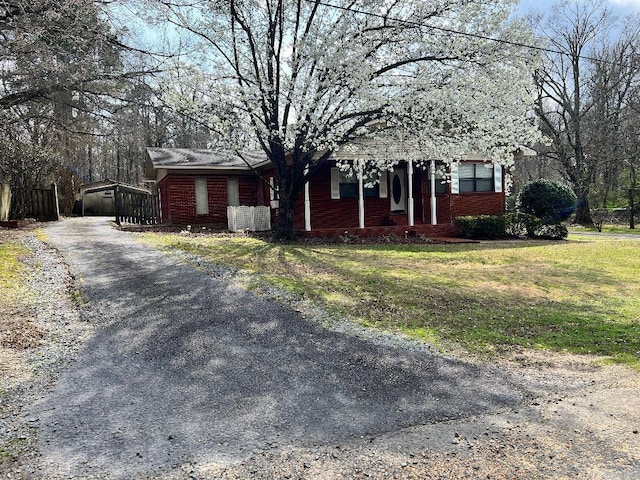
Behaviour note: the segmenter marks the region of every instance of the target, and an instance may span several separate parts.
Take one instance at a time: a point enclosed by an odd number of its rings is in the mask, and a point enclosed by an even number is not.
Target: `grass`
[[[0,238],[0,290],[2,297],[0,304],[0,347],[5,347],[17,349],[23,349],[33,347],[37,345],[42,336],[42,332],[30,322],[30,303],[33,299],[33,294],[24,282],[25,269],[22,259],[30,253],[28,249],[18,242],[5,235]],[[3,362],[0,357],[0,367]]]
[[[9,305],[20,306],[23,302],[28,293],[22,282],[23,266],[20,261],[20,257],[27,255],[28,251],[25,247],[16,242],[8,241],[2,241],[0,244],[0,291],[2,291],[3,301],[4,306],[8,307]]]
[[[246,269],[296,294],[322,303],[330,310],[355,317],[364,325],[407,333],[440,346],[459,345],[471,351],[499,353],[515,346],[600,355],[610,360],[640,368],[640,245],[637,241],[574,237],[566,242],[522,241],[484,242],[480,244],[436,245],[409,244],[395,245],[349,245],[273,244],[252,238],[204,236],[183,237],[177,234],[142,234],[143,240],[161,247],[183,250],[215,262]]]
[[[628,225],[620,224],[606,224],[602,226],[601,233],[620,234],[636,235],[640,235],[640,224],[634,229],[630,229]],[[569,228],[569,231],[574,234],[578,234],[581,232],[599,232],[596,226],[591,227],[573,227]]]

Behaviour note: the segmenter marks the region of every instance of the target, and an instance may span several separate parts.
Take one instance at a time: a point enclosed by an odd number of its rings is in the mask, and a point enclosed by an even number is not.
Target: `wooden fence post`
[[[115,189],[114,193],[115,199],[114,197],[115,211],[115,219],[117,226],[121,226],[120,216],[121,214],[122,204],[122,200],[120,194],[121,193],[118,186],[116,186]]]
[[[51,183],[52,199],[53,208],[52,215],[52,220],[54,221],[58,221],[60,217],[59,214],[59,204],[57,184],[55,183]]]

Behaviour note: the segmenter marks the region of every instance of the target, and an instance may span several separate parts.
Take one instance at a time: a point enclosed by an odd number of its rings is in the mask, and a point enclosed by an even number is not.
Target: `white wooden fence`
[[[270,208],[267,206],[227,206],[228,229],[233,232],[240,231],[266,231],[271,230],[271,217]]]

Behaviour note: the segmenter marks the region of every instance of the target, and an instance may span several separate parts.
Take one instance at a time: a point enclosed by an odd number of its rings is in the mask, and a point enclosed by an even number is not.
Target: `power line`
[[[420,27],[425,27],[451,34],[469,37],[502,44],[524,48],[535,51],[560,55],[569,55],[567,52],[511,40],[499,38],[468,32],[464,32],[450,28],[424,24],[416,21],[394,17],[358,9],[315,0],[305,0],[305,1],[330,8],[368,16],[372,17]],[[630,65],[620,63],[583,55],[578,55],[576,58],[589,61],[606,63],[615,66],[630,68]]]

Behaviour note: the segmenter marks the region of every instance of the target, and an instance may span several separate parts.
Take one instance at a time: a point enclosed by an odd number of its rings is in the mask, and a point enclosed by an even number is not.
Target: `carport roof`
[[[149,189],[126,184],[120,182],[109,180],[104,180],[106,181],[95,182],[88,184],[84,184],[80,186],[80,194],[82,195],[90,193],[94,193],[103,191],[119,189],[120,191],[124,191],[132,193],[150,194],[151,193]]]

